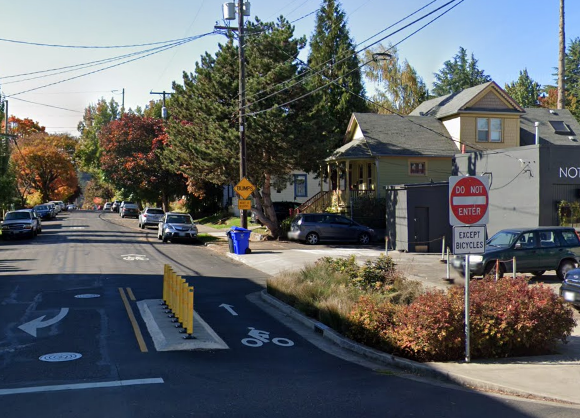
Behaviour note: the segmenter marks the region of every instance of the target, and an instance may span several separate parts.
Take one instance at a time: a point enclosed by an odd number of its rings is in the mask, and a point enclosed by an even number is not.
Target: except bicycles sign
[[[488,193],[489,185],[488,177],[482,176],[451,176],[449,179],[449,202],[450,206],[449,217],[449,221],[451,225],[473,225],[475,224],[484,225],[488,223],[488,213],[489,197]]]

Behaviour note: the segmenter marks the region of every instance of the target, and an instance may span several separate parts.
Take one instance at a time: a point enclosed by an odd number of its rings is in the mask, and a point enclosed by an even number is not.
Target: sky
[[[102,0],[98,1],[58,0],[21,0],[3,3],[0,24],[0,91],[9,102],[9,115],[36,120],[49,132],[78,135],[77,127],[85,108],[102,98],[123,101],[126,109],[146,106],[150,100],[162,98],[150,92],[172,91],[172,81],[181,83],[183,72],[194,72],[195,64],[206,51],[213,55],[226,38],[222,35],[209,35],[140,59],[138,55],[92,67],[62,69],[60,74],[48,76],[51,72],[33,73],[108,59],[161,46],[157,45],[128,48],[78,48],[82,46],[118,46],[152,43],[212,33],[216,24],[223,25],[222,0]],[[554,84],[558,57],[559,0],[455,0],[453,9],[426,27],[411,35],[440,12],[382,41],[395,44],[412,35],[397,46],[400,58],[408,60],[431,90],[435,73],[463,47],[478,60],[478,66],[502,87],[517,78],[521,70],[527,68],[531,77],[542,85]],[[415,19],[444,5],[448,0],[341,0],[340,4],[346,15],[350,35],[359,50]],[[295,24],[295,35],[310,38],[314,30],[315,14],[309,14],[320,8],[321,0],[252,0],[251,18],[258,17],[264,21],[271,21],[282,15]],[[567,0],[566,5],[566,43],[580,36],[580,0]],[[385,31],[390,26],[426,5],[427,7],[399,25]],[[24,44],[20,42],[75,46],[68,48]],[[309,45],[300,57],[306,59]],[[383,31],[381,35],[364,42],[368,38]],[[366,89],[373,92],[373,86],[369,84]]]

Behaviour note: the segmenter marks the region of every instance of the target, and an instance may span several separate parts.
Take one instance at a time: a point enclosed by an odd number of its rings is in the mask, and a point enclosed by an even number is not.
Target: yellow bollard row
[[[172,315],[175,319],[181,326],[186,334],[188,338],[193,336],[194,295],[194,288],[188,285],[187,281],[175,273],[169,265],[164,264],[163,289],[163,301],[168,308],[168,312],[171,311]]]

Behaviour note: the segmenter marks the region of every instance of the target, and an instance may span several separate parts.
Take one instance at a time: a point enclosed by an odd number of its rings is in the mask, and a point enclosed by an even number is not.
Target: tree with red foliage
[[[160,159],[160,155],[166,143],[167,139],[162,120],[131,114],[127,114],[121,119],[113,121],[103,127],[98,135],[102,152],[100,160],[105,179],[117,188],[140,199],[155,201],[161,201],[164,209],[168,208],[169,198],[182,193],[186,190],[183,176],[177,174],[164,168]]]

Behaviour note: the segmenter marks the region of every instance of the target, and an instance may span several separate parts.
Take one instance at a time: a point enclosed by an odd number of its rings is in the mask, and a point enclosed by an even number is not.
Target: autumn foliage
[[[70,151],[74,148],[73,144],[74,140],[68,136],[54,135],[49,135],[42,133],[37,133],[20,138],[17,142],[16,151],[12,153],[11,158],[15,168],[17,180],[17,185],[24,204],[27,199],[29,204],[44,202],[50,200],[61,200],[65,201],[78,192],[78,180]]]

